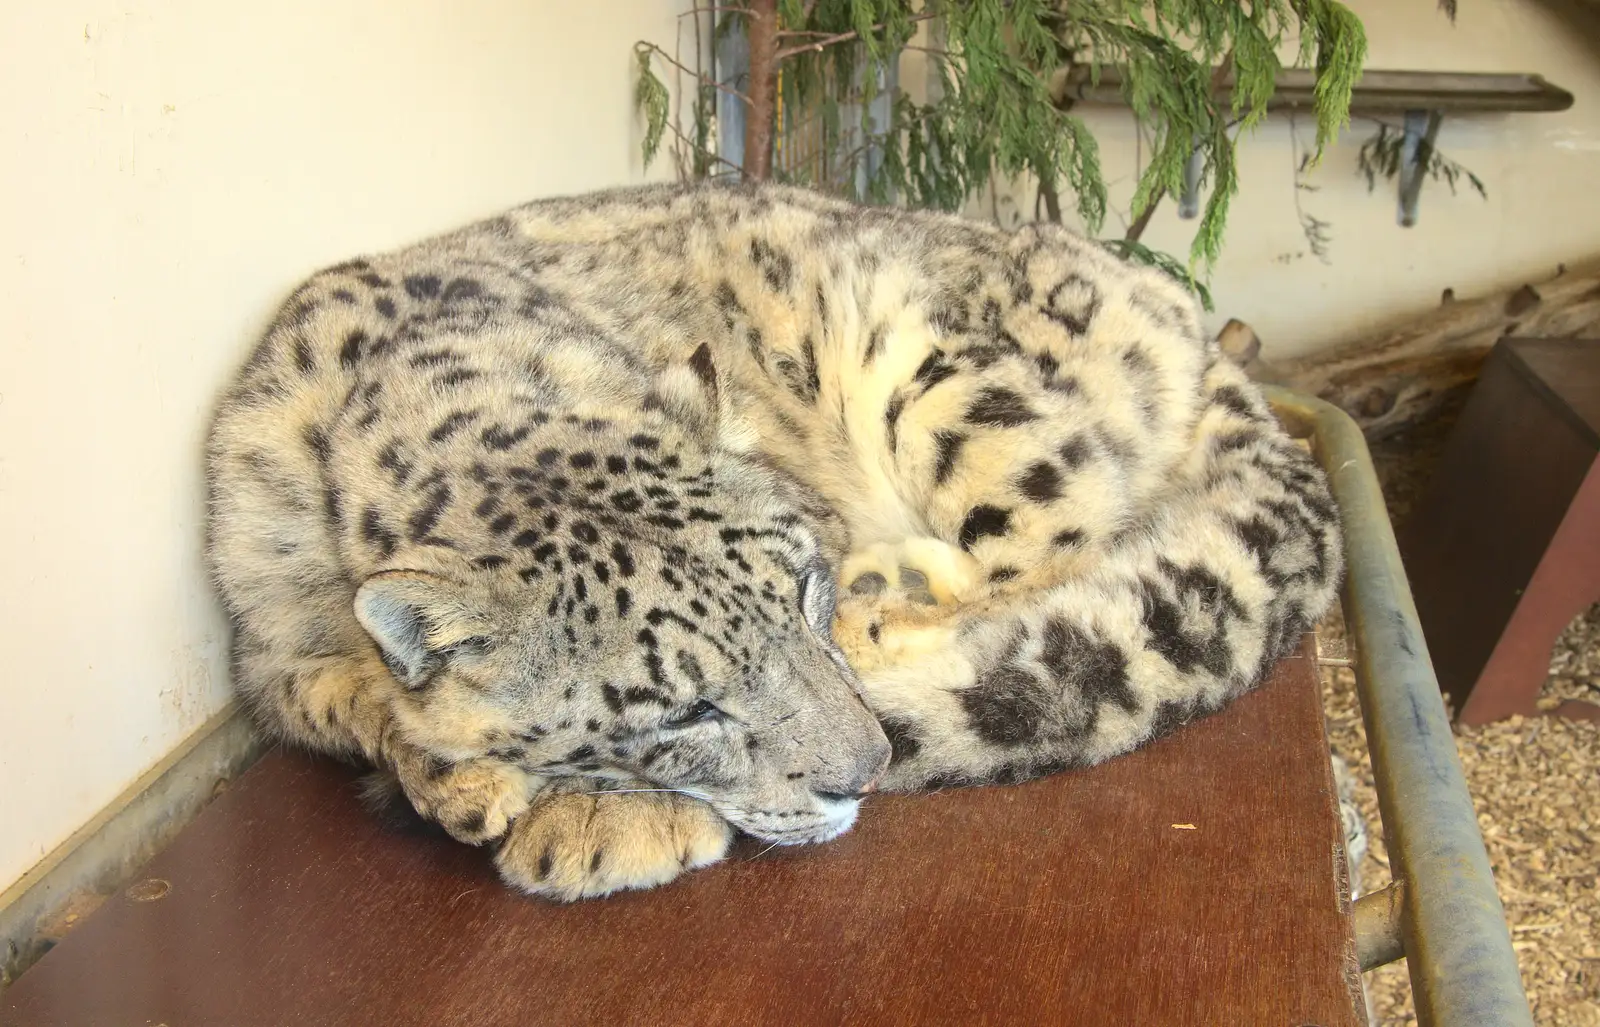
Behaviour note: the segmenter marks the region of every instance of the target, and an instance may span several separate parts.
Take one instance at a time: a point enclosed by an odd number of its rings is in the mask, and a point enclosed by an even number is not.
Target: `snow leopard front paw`
[[[854,597],[880,598],[885,601],[901,599],[911,604],[925,606],[954,606],[966,601],[975,593],[981,580],[979,562],[955,546],[932,537],[914,536],[895,543],[877,543],[849,554],[843,564],[841,577],[845,592]]]
[[[407,799],[421,816],[442,826],[455,840],[476,845],[500,837],[527,807],[534,780],[518,767],[485,757],[447,763],[409,745],[394,753],[394,772]]]
[[[727,853],[734,831],[707,803],[674,793],[586,791],[587,782],[564,783],[536,800],[530,809],[513,824],[494,860],[504,881],[524,891],[561,902],[596,897],[627,889],[646,889],[664,884],[685,872],[717,862]]]
[[[981,580],[979,563],[957,547],[930,537],[912,537],[897,543],[880,543],[852,553],[844,561],[841,576],[842,588],[833,626],[834,639],[858,674],[912,661],[949,644],[949,618],[954,611],[978,591]]]

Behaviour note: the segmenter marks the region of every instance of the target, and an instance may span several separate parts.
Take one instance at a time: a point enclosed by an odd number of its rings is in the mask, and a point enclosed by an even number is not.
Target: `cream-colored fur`
[[[1342,570],[1334,511],[1321,473],[1269,417],[1257,391],[1203,336],[1193,301],[1169,280],[1052,225],[1008,232],[938,214],[856,207],[795,189],[654,187],[534,203],[445,237],[321,272],[295,294],[226,397],[211,438],[211,561],[236,627],[235,680],[264,723],[303,745],[359,757],[395,773],[415,808],[467,842],[495,841],[505,879],[532,892],[567,899],[656,884],[721,856],[735,828],[775,842],[818,842],[849,828],[863,791],[1014,781],[1111,757],[1222,705],[1254,684],[1328,606]]]

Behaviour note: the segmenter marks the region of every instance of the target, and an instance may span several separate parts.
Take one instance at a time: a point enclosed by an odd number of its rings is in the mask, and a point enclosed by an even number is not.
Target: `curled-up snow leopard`
[[[1021,780],[1121,754],[1248,690],[1328,606],[1343,565],[1325,477],[1271,419],[1257,391],[1203,334],[1192,299],[1158,272],[1125,264],[1073,233],[1043,224],[1008,232],[944,214],[860,207],[787,187],[628,188],[531,204],[432,241],[321,271],[290,298],[225,397],[210,440],[210,561],[235,625],[234,679],[258,717],[286,738],[392,769],[415,808],[466,842],[493,842],[503,876],[532,892],[565,899],[657,884],[724,854],[734,827],[773,842],[820,842],[849,828],[863,792]]]

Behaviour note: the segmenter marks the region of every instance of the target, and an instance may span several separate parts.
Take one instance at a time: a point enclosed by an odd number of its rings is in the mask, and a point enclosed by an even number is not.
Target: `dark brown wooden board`
[[[749,843],[736,858],[662,889],[565,907],[542,904],[501,888],[484,853],[445,841],[388,834],[359,809],[351,769],[281,751],[268,756],[213,803],[126,891],[111,899],[0,997],[0,1022],[8,1027],[370,1025],[859,1025],[1138,1024],[1348,1027],[1359,1022],[1339,828],[1314,668],[1304,656],[1282,662],[1267,685],[1218,714],[1120,760],[1024,785],[871,799],[853,832],[830,845],[765,852]]]

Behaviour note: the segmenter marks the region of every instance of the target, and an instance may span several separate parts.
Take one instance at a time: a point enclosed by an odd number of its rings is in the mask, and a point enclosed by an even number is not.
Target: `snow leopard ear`
[[[662,372],[655,385],[652,401],[676,421],[698,434],[705,436],[713,434],[719,418],[720,378],[709,344],[701,343],[684,364],[674,364]]]
[[[462,586],[436,575],[418,571],[385,571],[368,578],[357,591],[354,604],[356,617],[377,645],[384,662],[399,683],[409,691],[422,690],[454,657],[484,653],[494,647],[490,623],[468,598]]]

